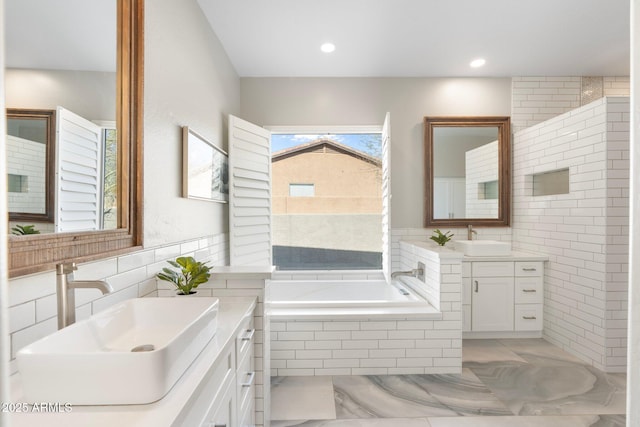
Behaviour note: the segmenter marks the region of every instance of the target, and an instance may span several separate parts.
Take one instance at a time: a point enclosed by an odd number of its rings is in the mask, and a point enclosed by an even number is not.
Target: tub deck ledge
[[[324,319],[347,320],[345,319],[360,320],[368,319],[375,320],[411,319],[434,320],[442,320],[442,313],[429,304],[422,307],[387,307],[373,308],[375,307],[333,308],[332,307],[307,309],[301,308],[281,308],[273,309],[267,308],[269,314],[273,320],[319,320]]]

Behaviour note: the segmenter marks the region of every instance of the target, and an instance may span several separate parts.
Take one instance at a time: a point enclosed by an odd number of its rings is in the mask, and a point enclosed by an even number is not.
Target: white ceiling
[[[112,0],[5,0],[5,60],[7,68],[23,68],[65,70],[105,71],[116,72],[116,2]]]
[[[297,0],[197,0],[240,76],[404,76],[552,76],[621,76],[629,74],[629,0]],[[320,53],[319,46],[327,41],[334,42],[337,48],[333,54]],[[476,57],[484,57],[488,62],[482,69],[471,69],[468,64]]]
[[[387,77],[484,76],[501,77],[534,75],[565,76],[629,75],[629,0],[428,0],[197,0],[240,76],[383,76]],[[115,71],[115,0],[5,0],[6,60],[9,67]],[[327,40],[335,43],[338,49],[332,54],[321,53],[318,46]],[[467,64],[476,57],[484,57],[488,62],[482,69],[471,69]]]

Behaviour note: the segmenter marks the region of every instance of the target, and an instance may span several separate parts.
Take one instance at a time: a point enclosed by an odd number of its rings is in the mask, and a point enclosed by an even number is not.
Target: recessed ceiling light
[[[487,60],[480,58],[473,60],[470,64],[471,67],[474,68],[478,68],[484,66]]]
[[[332,43],[323,43],[320,48],[322,52],[326,53],[330,53],[334,51],[335,51],[336,46]]]

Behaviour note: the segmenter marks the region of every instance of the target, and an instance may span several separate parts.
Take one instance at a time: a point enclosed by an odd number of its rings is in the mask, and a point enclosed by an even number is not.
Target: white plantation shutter
[[[101,229],[102,197],[102,166],[101,127],[59,106],[57,110],[56,141],[56,231],[63,232],[75,231],[96,230]]]
[[[390,217],[391,195],[390,168],[390,114],[387,113],[384,121],[381,138],[382,175],[382,237],[383,241],[382,252],[382,265],[383,273],[387,281],[390,282],[391,268],[391,221]]]
[[[230,265],[272,265],[271,194],[271,162],[270,143],[271,133],[263,128],[233,116],[229,116],[229,175],[230,179],[229,202]]]

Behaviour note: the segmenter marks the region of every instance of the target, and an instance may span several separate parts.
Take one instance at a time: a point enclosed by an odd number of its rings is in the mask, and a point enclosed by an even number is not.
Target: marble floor
[[[625,427],[625,414],[626,378],[624,374],[607,374],[589,366],[573,356],[541,339],[507,339],[503,340],[465,340],[463,344],[463,370],[462,374],[428,375],[290,377],[272,377],[271,426],[278,427],[535,427]]]

